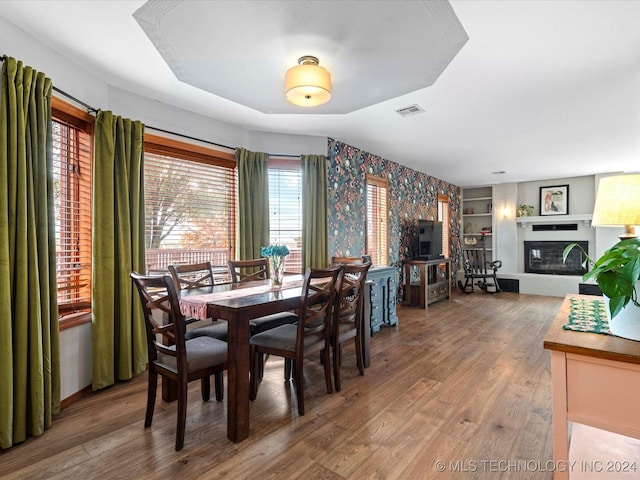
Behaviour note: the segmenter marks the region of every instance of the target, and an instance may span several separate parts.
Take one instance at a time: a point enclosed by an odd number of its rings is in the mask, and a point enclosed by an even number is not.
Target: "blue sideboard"
[[[396,303],[398,279],[397,278],[398,273],[396,267],[379,266],[375,266],[368,271],[367,278],[367,282],[370,286],[370,298],[369,305],[365,305],[365,312],[369,310],[370,317],[371,334],[378,332],[383,325],[392,326],[397,325],[398,319],[396,312]]]

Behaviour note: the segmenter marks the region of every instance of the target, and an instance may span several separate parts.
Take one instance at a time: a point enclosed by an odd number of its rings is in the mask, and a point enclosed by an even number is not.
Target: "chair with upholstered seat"
[[[362,257],[352,257],[336,256],[331,257],[331,266],[348,265],[361,265],[366,263]]]
[[[356,362],[360,375],[364,375],[364,361],[362,347],[362,337],[364,328],[363,321],[363,310],[366,275],[372,263],[366,263],[361,265],[355,264],[345,265],[342,279],[337,289],[336,303],[334,313],[331,338],[334,376],[336,391],[341,391],[340,369],[342,361],[342,344],[353,338],[355,343],[356,357]]]
[[[260,259],[244,260],[229,260],[228,265],[232,283],[237,283],[258,280],[269,279],[269,272],[267,258],[258,258]]]
[[[212,267],[210,262],[202,262],[194,264],[172,264],[168,265],[168,269],[174,281],[177,290],[186,290],[204,287],[213,287],[215,284],[215,279]],[[210,319],[212,323],[188,330],[185,334],[186,340],[202,336],[206,336],[226,341],[228,337],[228,326],[226,321],[215,319]],[[187,318],[187,324],[198,321],[199,319]]]
[[[150,427],[152,423],[159,374],[177,384],[177,418],[175,450],[183,449],[184,442],[187,402],[187,384],[194,380],[201,380],[201,392],[204,402],[210,399],[210,376],[214,374],[216,399],[221,402],[223,398],[223,372],[227,367],[227,344],[220,340],[206,336],[185,340],[185,317],[181,314],[177,292],[173,279],[168,275],[143,276],[133,271],[130,275],[138,291],[144,315],[146,331],[148,358],[148,392],[144,428]]]
[[[228,262],[232,283],[243,283],[258,280],[264,280],[270,278],[266,257],[252,260],[231,260]],[[250,325],[250,331],[252,335],[286,324],[295,323],[298,319],[297,313],[289,312],[283,312],[256,318],[251,320]]]
[[[299,414],[305,415],[303,388],[304,387],[303,364],[304,358],[314,353],[322,352],[327,393],[332,393],[330,358],[330,339],[333,309],[335,301],[336,287],[343,273],[343,266],[327,269],[308,269],[305,275],[300,302],[298,324],[286,324],[252,336],[250,340],[251,364],[250,389],[250,398],[255,401],[260,378],[261,356],[265,354],[280,356],[293,361],[294,382]]]

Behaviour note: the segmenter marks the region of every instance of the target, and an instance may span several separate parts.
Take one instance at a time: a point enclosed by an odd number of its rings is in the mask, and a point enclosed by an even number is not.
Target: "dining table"
[[[183,315],[200,319],[214,318],[228,321],[228,333],[227,412],[227,438],[236,443],[247,438],[249,433],[249,377],[250,367],[249,326],[252,319],[276,313],[298,309],[304,277],[300,275],[285,276],[282,286],[276,287],[272,286],[269,280],[263,280],[196,288],[182,291],[180,301]]]

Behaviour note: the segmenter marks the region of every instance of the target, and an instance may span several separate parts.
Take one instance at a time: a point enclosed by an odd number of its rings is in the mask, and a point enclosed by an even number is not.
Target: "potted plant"
[[[534,208],[532,205],[529,205],[523,204],[518,207],[517,212],[517,216],[520,217],[525,217],[532,216]]]
[[[593,268],[582,276],[584,281],[595,279],[604,296],[610,316],[610,329],[612,333],[619,336],[636,340],[640,340],[640,304],[638,294],[640,287],[640,238],[633,238],[620,241],[607,250],[600,258],[593,262],[584,249],[575,243],[568,245],[563,252],[563,262],[567,257],[570,251],[577,246],[584,253],[586,260]]]

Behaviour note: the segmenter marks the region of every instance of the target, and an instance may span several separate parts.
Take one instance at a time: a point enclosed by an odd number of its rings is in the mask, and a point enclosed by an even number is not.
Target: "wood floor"
[[[79,400],[56,417],[54,425],[46,433],[0,453],[0,477],[11,479],[114,479],[173,478],[183,480],[208,478],[243,479],[430,479],[467,478],[552,479],[551,471],[533,471],[532,461],[543,465],[552,459],[550,356],[543,348],[543,338],[562,298],[503,293],[490,295],[479,292],[467,296],[456,292],[451,300],[433,304],[427,309],[399,308],[399,326],[384,329],[373,336],[371,366],[359,377],[351,346],[345,349],[341,393],[326,394],[321,366],[311,361],[305,365],[306,416],[298,416],[292,386],[283,382],[283,361],[270,358],[255,402],[251,404],[250,438],[236,445],[226,439],[226,402],[202,402],[198,382],[191,384],[184,450],[174,452],[176,406],[158,400],[152,428],[143,429],[147,374]]]

